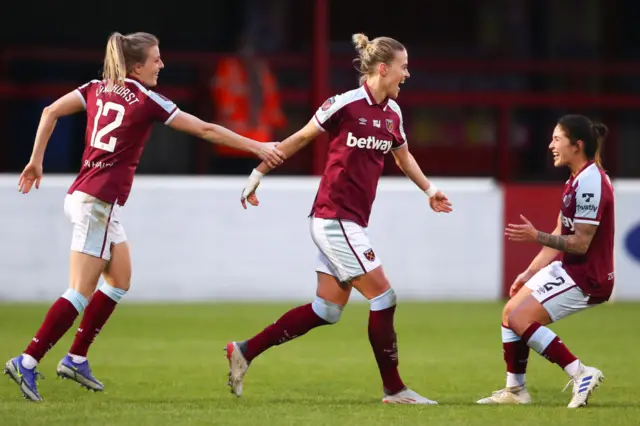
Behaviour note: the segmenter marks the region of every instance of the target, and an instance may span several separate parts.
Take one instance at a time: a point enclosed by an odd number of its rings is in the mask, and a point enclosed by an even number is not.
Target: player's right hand
[[[517,276],[517,277],[511,286],[509,292],[509,297],[513,297],[527,281],[529,281],[534,274],[532,271],[526,270]]]
[[[257,156],[268,166],[272,169],[282,164],[286,158],[286,155],[277,149],[278,142],[271,142],[267,143],[260,143],[261,149],[257,152]]]
[[[18,187],[18,191],[24,194],[28,193],[31,189],[35,183],[36,189],[39,189],[40,183],[43,173],[43,169],[42,164],[32,163],[34,162],[29,162],[21,174],[19,178]]]

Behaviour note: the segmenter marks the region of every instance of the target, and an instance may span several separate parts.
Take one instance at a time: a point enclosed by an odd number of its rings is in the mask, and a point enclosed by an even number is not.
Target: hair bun
[[[369,39],[368,38],[365,34],[361,33],[357,33],[352,36],[352,41],[357,51],[361,51],[365,49],[369,43]]]

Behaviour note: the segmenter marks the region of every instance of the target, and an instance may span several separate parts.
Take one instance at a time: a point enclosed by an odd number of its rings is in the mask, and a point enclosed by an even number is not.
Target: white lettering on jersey
[[[564,227],[568,228],[571,232],[575,232],[574,221],[573,219],[565,217],[564,215],[561,215],[561,221]]]
[[[85,160],[84,163],[84,167],[97,169],[101,169],[111,167],[113,167],[114,163],[107,163],[100,161],[97,162],[93,161]]]
[[[124,101],[131,105],[140,101],[136,95],[129,89],[127,87],[116,84],[114,84],[112,88],[108,88],[104,85],[100,85],[96,90],[96,97],[102,93],[112,93],[118,95],[123,98]]]
[[[576,209],[574,218],[576,223],[582,223],[595,225],[599,225],[598,212],[600,205],[602,186],[602,176],[599,169],[595,164],[592,164],[581,172],[578,176],[574,185],[577,185],[576,192]]]
[[[358,138],[352,134],[353,133],[349,131],[347,141],[347,146],[351,147],[355,147],[363,149],[367,149],[380,150],[386,153],[391,149],[392,145],[392,140],[382,140],[376,139],[373,135],[366,138]]]

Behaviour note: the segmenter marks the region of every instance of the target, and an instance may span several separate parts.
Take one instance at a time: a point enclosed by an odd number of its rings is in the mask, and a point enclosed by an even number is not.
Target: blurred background
[[[219,0],[203,3],[185,0],[178,7],[162,2],[150,6],[142,2],[127,3],[118,13],[106,12],[103,4],[69,0],[61,3],[29,0],[12,2],[0,31],[0,126],[5,136],[0,148],[0,172],[18,172],[27,161],[42,107],[70,89],[100,75],[106,40],[111,32],[149,31],[159,37],[165,65],[158,91],[175,101],[182,109],[263,140],[281,140],[304,124],[327,96],[357,87],[357,76],[351,62],[355,54],[349,38],[353,32],[363,32],[371,38],[390,35],[407,45],[412,76],[399,97],[412,150],[426,171],[432,175],[493,177],[504,181],[555,180],[564,173],[552,170],[546,149],[556,118],[566,112],[584,113],[604,122],[612,129],[605,151],[606,168],[615,177],[640,177],[637,110],[640,104],[639,2],[631,0],[424,0],[390,9],[388,1],[286,0]],[[158,126],[145,152],[139,172],[157,174],[245,174],[255,163],[234,152],[215,150],[207,144]],[[60,122],[48,150],[45,167],[48,172],[76,173],[83,145],[85,118],[80,115]],[[311,175],[321,173],[327,141],[319,141],[291,160],[277,173]],[[399,173],[390,160],[385,174]]]
[[[16,199],[13,193],[16,176],[28,160],[42,108],[63,94],[100,75],[106,42],[112,32],[148,31],[158,36],[165,66],[157,90],[177,103],[180,108],[260,141],[282,140],[305,124],[327,97],[357,87],[352,33],[395,37],[408,47],[410,76],[399,98],[411,150],[424,170],[454,199],[457,213],[445,219],[418,210],[414,186],[404,179],[407,190],[381,185],[372,218],[372,237],[395,283],[403,285],[410,298],[503,298],[513,278],[527,266],[539,246],[509,243],[502,235],[503,226],[524,214],[540,228],[552,230],[557,215],[559,195],[568,171],[553,168],[547,146],[559,115],[580,112],[607,124],[611,132],[604,148],[604,166],[617,184],[616,266],[625,298],[640,298],[640,289],[633,285],[640,270],[640,201],[640,135],[640,48],[640,3],[635,0],[424,0],[392,7],[387,0],[354,1],[338,0],[218,0],[205,3],[183,0],[180,4],[132,2],[112,11],[100,3],[25,1],[12,2],[0,31],[0,127],[4,135],[0,148],[0,182],[3,222],[14,224],[2,230],[0,252],[8,255],[0,265],[28,284],[66,273],[68,227],[58,205],[80,165],[86,119],[82,113],[59,121],[45,157],[46,194]],[[248,293],[255,297],[306,296],[311,288],[296,287],[298,275],[307,277],[314,268],[315,248],[307,237],[305,220],[324,166],[328,141],[322,136],[273,172],[285,180],[261,187],[266,201],[256,212],[238,214],[237,194],[257,160],[235,151],[217,148],[158,124],[145,148],[127,212],[127,233],[136,244],[141,284],[171,288],[184,277],[173,265],[177,262],[191,265],[192,284],[183,284],[183,297],[244,298],[247,284],[269,277],[272,287],[252,286]],[[14,265],[16,251],[30,257],[33,245],[44,253],[37,269]],[[298,240],[282,239],[282,229],[299,222]],[[387,157],[385,178],[401,175],[391,156]],[[24,298],[45,298],[57,288],[36,289],[29,295]],[[45,221],[35,208],[61,212]],[[277,282],[282,270],[288,270],[291,283]],[[169,218],[182,226],[171,230],[164,229]],[[250,252],[243,244],[249,239],[258,240]],[[152,219],[147,212],[151,206],[161,213]],[[51,229],[57,230],[55,239],[44,241]],[[431,271],[407,267],[410,261]],[[7,289],[15,278],[6,273]],[[21,246],[7,243],[18,237]],[[246,261],[256,268],[236,265]],[[222,242],[213,247],[205,241]]]

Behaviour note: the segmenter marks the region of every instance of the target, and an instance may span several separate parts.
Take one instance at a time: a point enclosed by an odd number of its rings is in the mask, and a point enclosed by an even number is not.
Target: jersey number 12
[[[116,137],[110,136],[107,142],[102,141],[103,137],[120,126],[122,124],[125,112],[125,109],[123,105],[111,102],[103,103],[102,99],[97,99],[96,102],[98,109],[94,119],[93,129],[90,141],[90,145],[95,148],[110,152],[114,152],[117,139]],[[107,116],[110,111],[115,111],[116,113],[115,119],[98,131],[98,123],[101,116]]]

